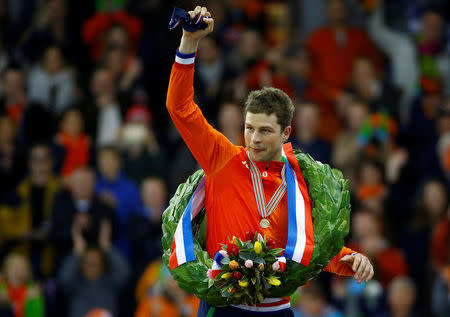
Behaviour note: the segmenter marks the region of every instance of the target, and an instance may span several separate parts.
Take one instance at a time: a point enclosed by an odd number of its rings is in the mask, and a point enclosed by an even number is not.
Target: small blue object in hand
[[[194,32],[197,30],[202,30],[206,29],[208,25],[202,21],[203,16],[199,13],[191,20],[189,13],[183,9],[176,7],[175,6],[169,23],[169,30],[174,30],[180,23],[184,29],[189,32]]]

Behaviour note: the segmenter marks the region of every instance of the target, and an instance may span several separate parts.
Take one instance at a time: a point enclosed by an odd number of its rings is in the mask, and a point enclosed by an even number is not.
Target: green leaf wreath
[[[316,278],[329,262],[342,248],[344,244],[344,239],[349,230],[350,196],[348,189],[348,181],[344,179],[342,173],[338,170],[314,160],[309,155],[296,150],[294,152],[305,180],[312,203],[312,214],[315,244],[311,260],[308,267],[288,259],[286,264],[285,273],[280,278],[281,286],[269,289],[270,297],[282,297],[289,296],[308,281]],[[171,274],[181,288],[214,306],[226,306],[232,304],[242,304],[241,299],[232,296],[224,297],[217,288],[209,287],[207,272],[212,266],[213,260],[206,251],[205,230],[206,211],[202,209],[197,217],[193,219],[194,249],[196,261],[188,262],[172,270]],[[204,176],[203,170],[199,170],[189,177],[187,181],[179,186],[168,207],[163,214],[163,232],[162,243],[164,251],[163,262],[169,269],[169,260],[173,238],[178,223],[196,187]]]

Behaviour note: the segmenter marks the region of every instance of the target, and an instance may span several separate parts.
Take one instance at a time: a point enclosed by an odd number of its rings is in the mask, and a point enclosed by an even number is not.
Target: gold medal
[[[263,229],[264,229],[268,228],[270,225],[270,224],[269,220],[268,220],[264,218],[262,220],[261,218],[260,225]]]

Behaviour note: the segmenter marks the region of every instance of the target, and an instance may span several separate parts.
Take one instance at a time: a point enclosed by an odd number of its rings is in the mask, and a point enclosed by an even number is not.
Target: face
[[[431,42],[438,41],[441,37],[443,29],[443,20],[441,16],[434,12],[428,12],[423,16],[421,28],[421,33],[424,37],[425,42]]]
[[[366,58],[361,58],[357,60],[356,60],[354,64],[353,65],[352,75],[354,84],[370,82],[376,79],[374,66],[370,60]]]
[[[22,74],[20,71],[16,70],[10,70],[5,74],[3,82],[3,90],[5,95],[8,96],[19,92],[23,92],[24,88],[23,83],[23,79]]]
[[[378,223],[376,218],[373,215],[366,211],[361,212],[357,213],[353,216],[352,227],[352,232],[354,236],[357,240],[370,235],[374,235],[379,233]]]
[[[75,136],[76,136],[82,133],[83,127],[83,121],[81,113],[77,110],[73,110],[66,113],[63,119],[61,129],[62,127],[62,131],[70,135]]]
[[[262,48],[261,38],[260,34],[254,31],[246,31],[242,33],[241,38],[239,42],[239,49],[241,53],[246,59],[250,59],[254,58],[258,56]]]
[[[47,71],[51,74],[54,74],[60,72],[64,65],[63,57],[61,52],[59,48],[53,47],[51,47],[46,50],[44,57],[44,66]]]
[[[16,135],[16,127],[14,123],[9,117],[5,116],[6,117],[0,117],[0,139],[2,142],[9,143],[14,142],[14,139]]]
[[[104,269],[104,265],[102,256],[99,250],[91,249],[86,252],[83,258],[82,267],[82,272],[86,279],[90,281],[94,281],[101,277]]]
[[[98,166],[101,174],[106,177],[112,179],[116,178],[119,172],[120,172],[121,164],[120,159],[117,153],[114,152],[109,150],[105,150],[100,152],[98,160],[99,165]]]
[[[445,189],[441,183],[432,181],[426,184],[424,188],[424,197],[423,197],[426,208],[430,214],[430,216],[434,218],[440,216],[445,209],[447,200],[446,193]]]
[[[115,88],[114,85],[113,78],[111,72],[108,71],[104,69],[100,69],[94,73],[91,85],[91,90],[94,95],[113,94]]]
[[[22,256],[16,255],[8,259],[6,267],[6,279],[14,285],[19,285],[24,284],[28,280],[30,273],[28,264],[26,260]]]
[[[318,316],[322,315],[322,313],[325,307],[324,308],[325,303],[323,299],[314,295],[305,293],[307,294],[302,294],[300,300],[300,307],[310,316]]]
[[[346,117],[348,126],[351,131],[358,131],[367,115],[368,111],[367,112],[367,108],[364,104],[354,103],[352,104],[351,104],[347,112]]]
[[[361,183],[367,185],[371,186],[378,185],[382,183],[382,176],[380,170],[374,165],[368,162],[365,162],[361,168]]]
[[[392,310],[399,312],[399,311],[406,312],[410,311],[415,300],[415,296],[414,291],[411,286],[405,283],[400,283],[400,281],[394,280],[391,285],[388,292],[388,297],[389,305]]]
[[[109,47],[119,47],[125,50],[129,49],[128,48],[129,40],[127,32],[124,27],[117,26],[115,26],[109,30],[107,37],[107,42],[106,46]]]
[[[75,199],[84,199],[89,200],[92,196],[94,191],[95,179],[95,175],[90,170],[78,169],[80,170],[75,170],[71,176],[71,181],[70,185],[72,194]]]
[[[281,160],[281,151],[283,143],[286,142],[291,132],[291,126],[287,126],[282,132],[280,124],[277,121],[277,117],[275,113],[269,115],[262,113],[255,113],[247,112],[245,120],[245,130],[244,134],[245,138],[245,144],[249,151],[249,154],[252,160],[260,162],[266,161]]]
[[[347,9],[345,4],[343,0],[329,0],[327,9],[328,13],[328,17],[331,23],[344,23],[347,17]]]
[[[317,107],[313,105],[308,104],[304,104],[297,107],[296,118],[296,126],[299,131],[308,131],[312,133],[315,133],[317,129],[319,121],[319,111]]]
[[[163,181],[159,179],[153,178],[155,179],[149,179],[145,180],[142,184],[141,192],[144,205],[150,207],[156,213],[150,216],[159,217],[162,215],[157,213],[163,211],[154,209],[159,209],[165,207],[167,197],[167,193],[165,185]]]
[[[225,104],[220,108],[218,118],[221,131],[230,131],[228,130],[237,131],[241,131],[242,127],[242,110],[235,104]]]
[[[126,58],[125,51],[119,48],[114,48],[116,49],[111,50],[106,54],[104,67],[112,73],[114,77],[118,75],[123,71],[125,63]]]
[[[29,166],[31,174],[36,175],[50,175],[52,168],[52,162],[50,152],[48,148],[44,146],[38,146],[33,148],[30,156]]]
[[[199,42],[198,55],[198,59],[199,61],[207,64],[215,62],[216,60],[220,58],[220,50],[215,43],[213,39],[206,37],[201,41]]]

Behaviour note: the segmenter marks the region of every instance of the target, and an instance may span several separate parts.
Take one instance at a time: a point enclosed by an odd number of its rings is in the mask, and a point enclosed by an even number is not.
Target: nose
[[[261,142],[261,140],[260,136],[258,132],[254,132],[252,135],[252,138],[251,139],[253,144],[257,144]]]

